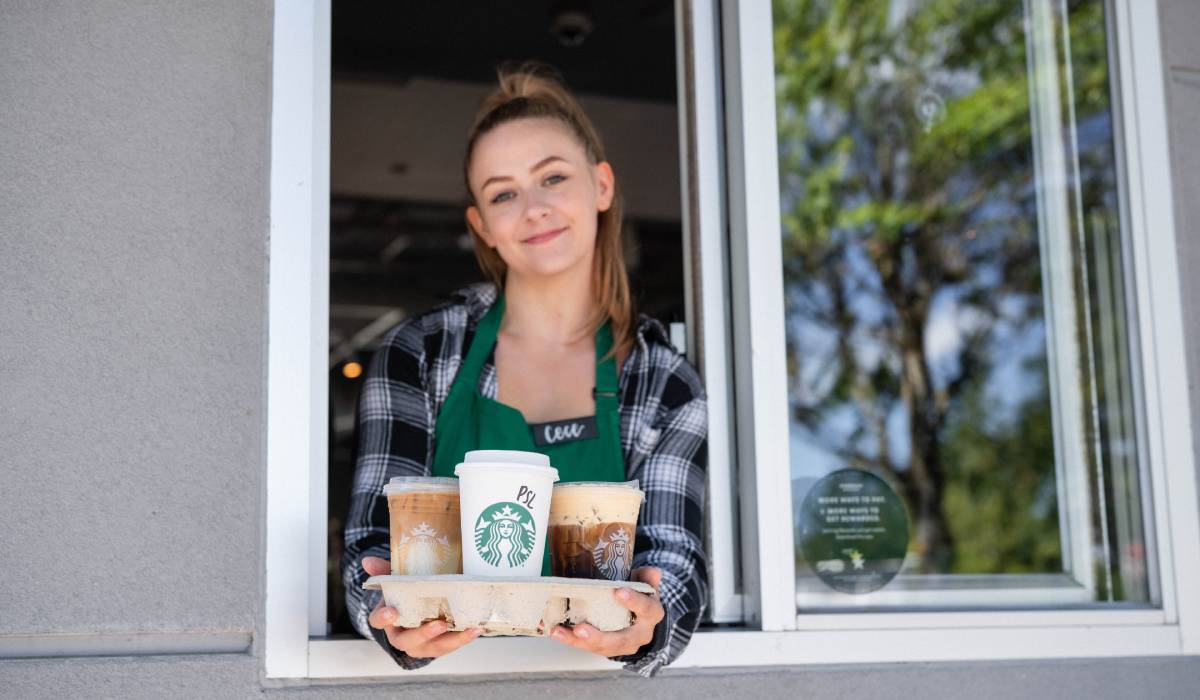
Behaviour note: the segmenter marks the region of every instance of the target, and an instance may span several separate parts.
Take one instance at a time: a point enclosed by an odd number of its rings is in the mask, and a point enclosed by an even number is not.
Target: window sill
[[[1046,606],[1050,607],[1087,606],[1095,600],[1095,594],[1065,574],[938,575],[907,575],[901,574],[883,588],[871,593],[849,596],[833,591],[811,575],[797,577],[797,605],[800,610],[819,612],[871,608],[925,608],[930,609]]]
[[[795,665],[1105,657],[1170,656],[1184,653],[1178,625],[1127,624],[1050,627],[1030,626],[918,629],[817,630],[795,632],[713,631],[697,633],[684,655],[673,664],[671,669]],[[372,640],[309,640],[308,678],[335,679],[374,677],[418,678],[453,676],[619,671],[621,665],[543,638],[498,638],[480,640],[418,671],[401,670]]]

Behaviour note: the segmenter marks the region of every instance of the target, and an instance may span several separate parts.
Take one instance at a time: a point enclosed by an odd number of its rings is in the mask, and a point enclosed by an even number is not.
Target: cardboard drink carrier
[[[393,624],[411,629],[431,620],[444,619],[452,632],[482,627],[484,636],[545,636],[557,625],[587,623],[602,631],[617,631],[631,625],[631,613],[612,595],[619,587],[653,595],[654,589],[645,583],[594,577],[539,576],[547,547],[548,527],[558,474],[545,455],[521,451],[483,450],[468,452],[456,468],[458,500],[452,508],[447,497],[455,491],[450,479],[407,477],[387,486],[392,529],[400,524],[402,532],[392,532],[393,574],[368,578],[363,588],[381,591],[385,603],[399,612]],[[620,485],[627,510],[631,485],[641,503],[641,493],[632,482]],[[459,512],[459,532],[452,532],[447,519],[453,509]],[[429,542],[417,541],[433,530],[441,532]],[[628,565],[610,568],[628,576]],[[636,505],[630,522],[636,523]],[[576,497],[580,492],[575,489],[567,491]],[[626,511],[620,520],[630,521]],[[437,528],[428,521],[437,518]],[[461,561],[453,560],[460,550]]]

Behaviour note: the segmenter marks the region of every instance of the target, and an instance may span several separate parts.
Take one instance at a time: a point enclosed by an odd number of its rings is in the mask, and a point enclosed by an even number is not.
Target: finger
[[[445,621],[439,620],[432,620],[424,623],[418,627],[410,630],[412,637],[417,644],[425,644],[443,634],[447,632],[449,625]]]
[[[448,632],[448,623],[439,620],[426,623],[419,627],[403,630],[397,635],[394,645],[413,656],[428,658],[439,656],[461,646],[475,637],[470,630],[463,632]],[[462,635],[468,635],[466,639],[458,639]]]
[[[446,623],[436,619],[414,628],[388,627],[384,628],[388,633],[389,640],[394,647],[413,655],[432,639],[445,632],[447,628]]]
[[[370,576],[387,575],[391,572],[390,562],[386,559],[373,556],[368,556],[363,558],[361,564],[364,571]]]
[[[403,628],[389,626],[383,629],[391,646],[403,652],[406,645],[404,633],[410,631]]]
[[[408,646],[415,646],[423,644],[445,632],[448,624],[440,620],[431,621],[414,628],[397,627],[393,624],[397,616],[395,608],[381,607],[374,610],[368,620],[371,627],[394,630],[398,638],[406,642]]]
[[[607,655],[612,653],[615,637],[620,636],[615,633],[606,633],[587,623],[578,623],[573,628],[573,635],[579,640],[590,650]]]
[[[553,628],[550,635],[552,639],[572,647],[596,653],[601,653],[597,646],[597,639],[589,633],[580,634],[579,629],[583,625],[576,625],[574,629],[559,625]]]
[[[614,593],[619,603],[634,612],[632,624],[624,629],[606,634],[610,644],[621,649],[620,654],[634,653],[642,646],[652,641],[655,628],[665,617],[665,610],[657,596],[643,594],[627,589],[618,589]]]
[[[660,586],[662,577],[662,571],[656,567],[645,566],[634,569],[631,575],[632,580],[647,583],[657,592]]]
[[[481,635],[483,629],[475,628],[469,630],[454,632],[447,632],[426,643],[421,650],[423,656],[435,657],[450,653],[473,641]]]
[[[660,602],[656,597],[638,592],[625,588],[616,589],[614,594],[619,604],[633,612],[638,622],[645,620],[655,624],[663,619],[665,612]]]
[[[645,620],[639,620],[625,629],[612,632],[601,632],[597,630],[595,634],[597,645],[605,656],[615,656],[631,654],[635,653],[639,648],[652,641],[655,627],[655,623]]]
[[[653,625],[648,624],[634,625],[622,630],[611,632],[604,632],[588,624],[576,624],[572,631],[576,644],[572,645],[607,657],[624,655],[634,653],[642,646],[651,640],[653,636]]]
[[[393,623],[397,616],[397,612],[395,608],[384,606],[380,606],[370,613],[368,620],[369,625],[373,628],[380,629],[387,629],[393,627]]]

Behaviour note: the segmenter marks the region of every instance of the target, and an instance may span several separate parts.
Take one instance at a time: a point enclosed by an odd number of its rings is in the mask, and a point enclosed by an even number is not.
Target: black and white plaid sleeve
[[[646,497],[637,531],[633,566],[655,566],[663,572],[659,593],[666,614],[650,642],[632,655],[615,658],[626,663],[626,669],[649,677],[678,657],[686,647],[703,614],[707,599],[707,559],[703,546],[707,417],[706,398],[698,372],[665,343],[647,343],[643,338],[623,391],[623,437],[629,478],[638,479]]]
[[[342,562],[342,573],[348,613],[355,627],[363,636],[374,639],[405,669],[415,669],[426,665],[432,660],[412,657],[390,646],[384,631],[370,628],[367,617],[380,601],[381,592],[361,589],[367,577],[361,566],[362,557],[369,556],[390,557],[388,505],[382,489],[392,476],[427,474],[434,425],[430,403],[426,365],[426,342],[421,316],[403,323],[387,335],[370,363],[358,405],[356,470],[351,495],[351,505],[345,529],[345,549]]]

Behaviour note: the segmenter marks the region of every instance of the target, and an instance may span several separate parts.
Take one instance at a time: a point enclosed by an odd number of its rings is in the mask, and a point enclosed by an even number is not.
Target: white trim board
[[[62,634],[0,635],[0,659],[29,658],[50,658],[96,656],[184,655],[246,653],[251,649],[252,635],[247,631],[197,631],[193,632],[122,632],[89,634]]]
[[[1185,351],[1185,339],[1173,203],[1161,40],[1157,3],[1139,3],[1135,13],[1132,0],[1113,3],[1117,38],[1118,69],[1121,84],[1129,210],[1138,314],[1144,330],[1140,338],[1146,414],[1156,532],[1160,547],[1159,563],[1163,604],[1168,620],[1178,620],[1183,654],[1200,654],[1200,543],[1200,525]]]
[[[315,517],[324,514],[326,380],[328,343],[328,285],[315,282],[328,279],[328,246],[329,0],[301,0],[275,4],[272,91],[267,370],[266,529],[264,661],[266,677],[304,677],[308,671],[307,644],[312,606],[324,607],[324,548],[317,557],[310,531]],[[311,574],[318,563],[322,573],[315,582]],[[314,525],[324,537],[325,523]]]
[[[867,663],[1159,656],[1179,655],[1181,648],[1178,630],[1172,626],[1128,626],[1020,627],[795,631],[781,632],[727,631],[698,633],[671,669]],[[602,671],[618,672],[620,665],[544,638],[483,638],[417,671],[404,671],[371,640],[311,641],[310,646],[310,676],[316,678],[381,677],[418,680],[433,677]]]
[[[738,473],[741,496],[741,533],[747,546],[743,547],[743,591],[746,622],[772,632],[795,628],[795,575],[786,381],[783,280],[775,109],[775,83],[770,3],[742,1],[722,3],[727,155],[727,182],[733,314]]]
[[[698,296],[694,292],[696,285],[689,283],[691,315],[690,323],[703,351],[701,370],[708,398],[708,510],[712,565],[710,571],[711,619],[715,622],[741,622],[743,603],[738,584],[737,480],[732,409],[733,403],[728,269],[725,263],[728,257],[725,234],[724,180],[722,170],[721,104],[718,11],[713,0],[676,1],[677,55],[680,115],[681,206],[687,246],[686,272],[700,280]]]

